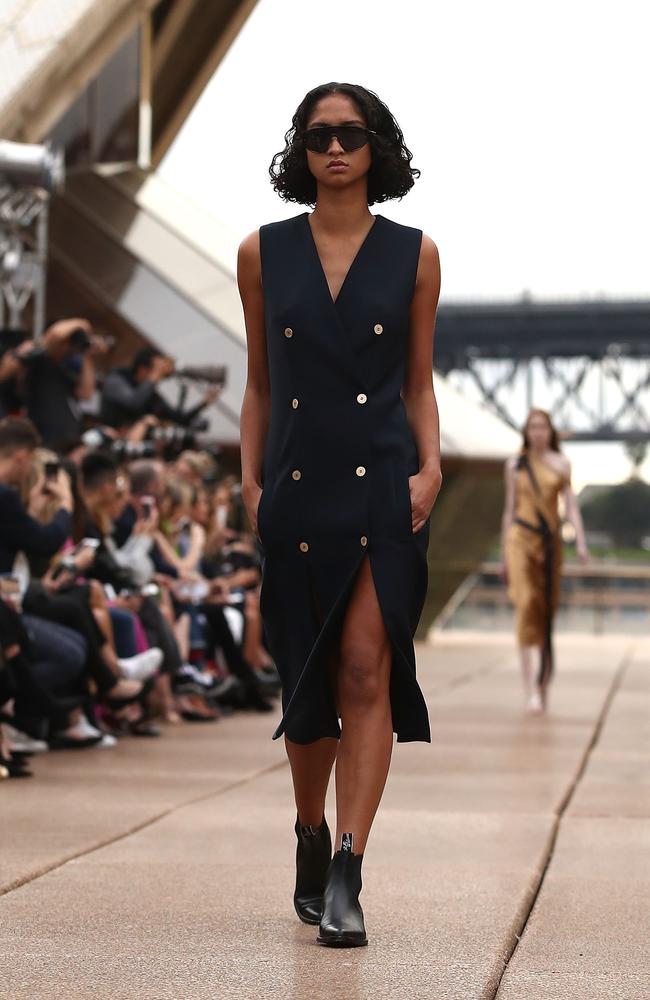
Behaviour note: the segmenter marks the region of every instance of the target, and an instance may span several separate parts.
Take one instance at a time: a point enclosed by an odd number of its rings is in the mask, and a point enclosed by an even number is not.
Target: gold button
[[[297,398],[293,398],[292,401],[292,406],[295,410],[297,408],[299,404],[299,400]]]
[[[356,398],[358,403],[363,404],[367,401],[367,395],[364,393],[359,393]]]
[[[288,327],[284,329],[284,333],[285,337],[289,338],[293,336],[293,332],[292,328]]]
[[[374,330],[375,334],[380,335],[383,331],[383,327],[381,324],[377,323],[376,325],[375,323]]]
[[[357,467],[356,472],[357,476],[361,477],[365,475],[366,470],[364,466],[361,466]]]
[[[368,540],[366,536],[364,534],[360,539],[361,545],[365,547],[367,544]]]
[[[293,470],[292,474],[292,478],[295,480],[299,480],[301,478],[301,474],[300,470],[295,469],[297,470]]]
[[[303,552],[307,552],[309,548],[308,542],[302,541],[299,546],[301,551]]]

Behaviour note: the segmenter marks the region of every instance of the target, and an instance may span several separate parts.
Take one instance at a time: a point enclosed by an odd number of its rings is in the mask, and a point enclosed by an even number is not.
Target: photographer
[[[58,508],[48,524],[40,524],[25,507],[19,492],[29,474],[34,451],[40,444],[39,435],[30,421],[21,418],[10,417],[0,421],[0,573],[11,573],[17,553],[21,551],[36,555],[51,556],[61,548],[72,529],[72,498],[69,479],[62,469],[49,484],[50,496],[58,502]]]
[[[107,350],[107,342],[95,335],[89,322],[79,317],[56,322],[49,326],[39,343],[29,351],[14,352],[20,361],[22,369],[22,386],[28,415],[39,431],[45,445],[56,450],[61,443],[80,435],[83,424],[83,414],[79,403],[92,398],[96,387],[94,358]]]
[[[164,421],[169,421],[181,426],[189,427],[203,409],[216,399],[220,391],[218,386],[211,387],[205,394],[201,402],[188,410],[170,405],[157,390],[158,384],[175,373],[175,362],[155,348],[143,348],[136,355],[130,367],[115,369],[106,376],[102,390],[101,409],[101,422],[118,429],[134,424],[148,416]]]
[[[0,332],[0,419],[20,410],[22,406],[22,402],[18,389],[18,381],[23,372],[21,357],[34,349],[34,341],[26,339],[27,332],[19,328],[3,328]]]

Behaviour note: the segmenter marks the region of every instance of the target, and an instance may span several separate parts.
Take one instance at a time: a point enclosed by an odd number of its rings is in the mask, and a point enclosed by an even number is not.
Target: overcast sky
[[[230,226],[239,238],[263,223],[302,212],[304,207],[284,204],[272,190],[266,172],[300,101],[309,88],[332,79],[360,83],[376,91],[396,116],[422,175],[406,198],[370,209],[426,231],[437,243],[442,261],[442,300],[512,298],[528,291],[535,297],[648,297],[650,268],[650,131],[648,127],[648,4],[643,0],[544,0],[400,0],[330,0],[326,5],[306,0],[261,0],[193,111],[161,167],[161,176]],[[612,478],[626,474],[630,464],[620,459]]]

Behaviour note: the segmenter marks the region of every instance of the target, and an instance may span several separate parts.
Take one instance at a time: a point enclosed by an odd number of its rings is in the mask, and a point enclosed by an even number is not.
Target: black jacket
[[[44,525],[32,518],[25,508],[17,491],[0,482],[0,573],[11,573],[16,554],[21,551],[28,557],[37,555],[50,556],[57,552],[72,533],[72,518],[68,512],[61,509],[49,523]]]

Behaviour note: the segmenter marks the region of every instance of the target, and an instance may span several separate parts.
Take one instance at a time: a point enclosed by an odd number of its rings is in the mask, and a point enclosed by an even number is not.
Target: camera
[[[156,448],[154,442],[150,441],[134,442],[119,438],[115,439],[108,435],[100,428],[91,428],[82,435],[83,444],[93,450],[102,448],[108,451],[119,462],[129,461],[140,458],[152,458],[156,456]]]
[[[197,435],[208,430],[210,424],[208,419],[196,417],[188,427],[177,425],[150,428],[147,435],[147,443],[155,448],[154,442],[162,447],[164,457],[169,460],[175,457],[183,451],[189,449],[195,449],[197,445]]]
[[[8,327],[0,329],[0,357],[8,352],[15,351],[29,336],[26,330],[19,328],[11,328]]]
[[[191,366],[186,366],[175,371],[174,375],[178,378],[220,386],[225,386],[227,378],[227,367],[224,365],[206,365],[201,367]]]
[[[72,331],[68,339],[69,346],[72,348],[75,353],[82,353],[91,347],[91,340],[86,331],[83,328],[79,327]]]

